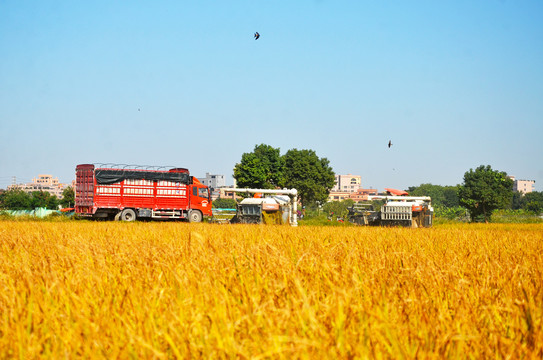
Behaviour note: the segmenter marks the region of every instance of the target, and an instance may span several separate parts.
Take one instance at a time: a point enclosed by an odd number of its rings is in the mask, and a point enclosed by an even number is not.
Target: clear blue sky
[[[543,191],[543,1],[462,1],[121,1],[22,1],[0,0],[0,188],[5,188],[15,175],[23,183],[42,173],[54,174],[63,182],[72,181],[76,164],[98,162],[187,166],[195,176],[202,177],[207,172],[226,175],[230,184],[233,167],[245,152],[251,152],[256,144],[264,143],[286,151],[292,148],[315,150],[319,156],[328,158],[336,174],[361,174],[363,187],[403,189],[423,183],[450,185],[461,183],[465,171],[485,164],[521,179],[536,180],[536,190]],[[252,36],[256,30],[262,35],[256,42]]]

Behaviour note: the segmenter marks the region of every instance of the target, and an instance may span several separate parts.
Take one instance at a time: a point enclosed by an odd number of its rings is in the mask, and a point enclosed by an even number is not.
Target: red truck
[[[168,219],[187,219],[191,222],[201,222],[204,216],[212,216],[211,200],[209,189],[196,178],[192,177],[186,168],[172,168],[168,170],[160,170],[156,168],[152,170],[135,167],[108,166],[104,167],[97,167],[93,164],[81,164],[76,166],[75,205],[75,211],[77,215],[114,220],[133,221],[139,218]]]

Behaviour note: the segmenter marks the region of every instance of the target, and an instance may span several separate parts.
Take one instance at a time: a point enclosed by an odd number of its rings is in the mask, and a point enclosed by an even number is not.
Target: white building
[[[206,177],[204,178],[198,178],[199,181],[210,188],[215,189],[226,186],[225,181],[225,176],[223,175],[213,175],[209,173],[206,173]]]
[[[42,191],[50,193],[58,198],[62,198],[62,194],[64,189],[70,185],[66,184],[59,183],[58,178],[54,178],[52,175],[44,174],[40,174],[37,178],[33,178],[32,183],[11,185],[6,189],[19,189],[25,191],[23,192],[31,193],[35,191]]]
[[[516,191],[520,192],[524,194],[529,193],[535,191],[535,180],[516,180],[515,176],[507,176],[510,178],[514,181],[513,190]]]
[[[346,175],[335,175],[335,184],[331,191],[336,192],[356,192],[361,186],[361,175],[356,175],[348,174]]]

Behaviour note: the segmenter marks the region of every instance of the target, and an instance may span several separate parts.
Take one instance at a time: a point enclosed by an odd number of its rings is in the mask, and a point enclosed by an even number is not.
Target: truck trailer
[[[142,167],[143,166],[107,165],[98,167],[94,164],[81,164],[76,166],[75,203],[75,214],[85,217],[112,220],[133,221],[139,218],[144,219],[185,219],[191,222],[200,222],[205,217],[212,216],[212,207],[209,188],[192,176],[186,168]]]

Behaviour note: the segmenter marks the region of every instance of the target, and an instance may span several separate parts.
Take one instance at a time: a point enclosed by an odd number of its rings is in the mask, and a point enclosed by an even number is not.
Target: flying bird
[[[390,148],[392,145],[391,140],[389,140],[388,144],[388,148]]]
[[[255,32],[254,36],[255,40],[258,40],[260,36],[261,35],[257,32]]]

